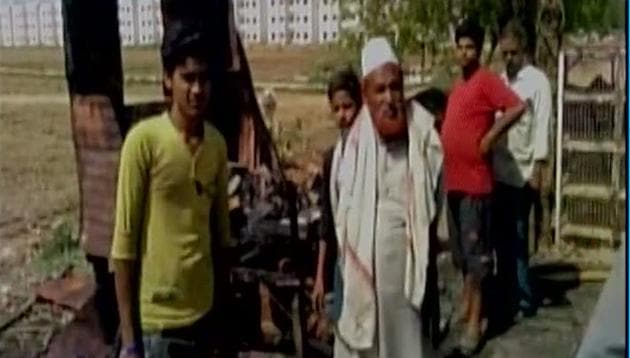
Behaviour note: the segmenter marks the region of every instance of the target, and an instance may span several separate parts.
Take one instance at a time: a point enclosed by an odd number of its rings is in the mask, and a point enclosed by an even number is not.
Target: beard
[[[506,66],[506,72],[509,78],[512,79],[516,77],[521,67],[520,65],[512,63],[508,63]]]
[[[373,117],[373,122],[376,129],[381,138],[385,141],[388,141],[400,139],[406,135],[407,131],[407,122],[405,113],[400,108],[394,112],[386,111],[378,111],[381,112],[387,112],[388,115],[378,115]]]

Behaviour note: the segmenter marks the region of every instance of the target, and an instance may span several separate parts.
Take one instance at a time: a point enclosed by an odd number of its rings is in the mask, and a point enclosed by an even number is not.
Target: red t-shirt
[[[468,194],[487,194],[492,191],[493,181],[490,157],[482,157],[479,150],[479,146],[483,137],[491,128],[495,119],[495,113],[520,104],[520,99],[503,81],[499,76],[484,68],[480,68],[466,81],[460,78],[455,83],[449,96],[444,123],[441,130],[441,135],[444,153],[445,188],[447,192],[459,191]]]

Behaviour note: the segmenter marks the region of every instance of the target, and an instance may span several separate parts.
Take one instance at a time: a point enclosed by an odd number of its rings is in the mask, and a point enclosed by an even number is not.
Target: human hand
[[[323,279],[320,274],[316,278],[314,285],[313,290],[311,297],[314,307],[315,311],[320,312],[324,310],[325,299],[324,284]]]
[[[482,157],[483,157],[487,156],[490,152],[492,148],[493,142],[494,142],[492,137],[489,133],[482,138],[482,139],[479,145],[479,150]]]

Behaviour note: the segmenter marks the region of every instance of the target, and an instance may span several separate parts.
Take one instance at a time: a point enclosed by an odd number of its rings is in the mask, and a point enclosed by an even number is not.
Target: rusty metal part
[[[64,307],[71,308],[76,311],[81,311],[95,294],[95,283],[92,277],[86,273],[79,273],[75,271],[71,271],[58,279],[53,279],[42,284],[36,291],[38,299],[56,304]]]

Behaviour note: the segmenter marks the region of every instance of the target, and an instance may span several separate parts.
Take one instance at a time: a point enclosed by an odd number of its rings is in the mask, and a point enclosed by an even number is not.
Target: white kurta
[[[422,328],[420,312],[414,309],[405,295],[404,286],[406,247],[406,216],[407,198],[405,194],[405,180],[408,168],[407,151],[407,141],[386,144],[379,144],[377,165],[379,172],[377,182],[376,236],[374,250],[375,283],[377,306],[377,320],[376,341],[372,350],[360,352],[351,351],[340,342],[336,343],[335,358],[357,357],[362,358],[404,358],[411,357],[418,358],[432,356],[423,352],[423,346],[429,347],[429,343],[423,344]]]

